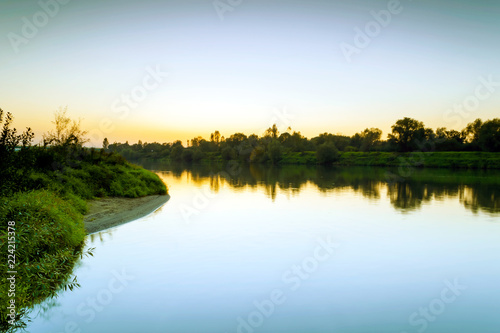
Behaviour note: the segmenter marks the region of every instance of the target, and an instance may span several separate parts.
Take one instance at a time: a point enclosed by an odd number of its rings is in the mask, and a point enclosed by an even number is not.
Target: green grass
[[[109,196],[133,198],[156,194],[167,194],[167,188],[157,175],[138,166],[128,163],[120,156],[90,149],[65,150],[54,148],[31,147],[29,152],[33,164],[23,170],[25,176],[20,184],[13,188],[11,183],[1,193],[12,193],[8,196],[0,197],[0,235],[1,245],[0,254],[3,258],[0,276],[0,303],[4,305],[8,304],[7,264],[8,252],[8,231],[9,221],[15,221],[15,253],[17,261],[16,298],[16,308],[18,312],[15,325],[10,325],[6,306],[0,307],[0,331],[12,331],[26,324],[22,318],[29,308],[47,298],[55,296],[58,290],[78,286],[76,280],[71,280],[71,273],[77,260],[81,256],[86,233],[83,222],[83,216],[88,210],[86,200]]]
[[[464,169],[500,169],[500,153],[488,152],[417,152],[407,153],[385,152],[341,152],[338,161],[332,164],[339,166],[370,166],[393,167],[416,168],[441,168]],[[306,151],[304,152],[284,152],[281,159],[278,164],[283,165],[314,165],[318,164],[316,152],[312,151]],[[209,153],[208,156],[195,164],[224,164],[224,161],[214,153]],[[165,159],[160,161],[156,160],[153,162],[163,162],[169,164],[183,164],[180,162],[174,162],[169,159]],[[269,164],[268,162],[264,163],[259,163],[255,162],[254,164]],[[142,164],[149,161],[141,160]]]
[[[70,280],[71,272],[76,261],[82,253],[85,231],[83,225],[82,215],[75,206],[73,200],[64,200],[52,192],[44,190],[22,193],[18,193],[2,202],[0,209],[0,222],[1,256],[6,259],[2,261],[2,275],[11,270],[17,271],[16,278],[16,309],[23,315],[23,309],[28,308],[48,297],[53,297],[60,288],[72,288],[78,284]],[[15,326],[8,324],[9,319],[6,306],[1,306],[0,311],[0,331],[12,330]],[[10,301],[6,277],[2,276],[0,302],[5,305]],[[8,254],[15,254],[16,262],[15,270],[7,268],[7,260]],[[8,250],[8,236],[15,239],[15,252]],[[8,234],[9,221],[15,221],[14,229],[15,235]],[[22,327],[23,323],[18,315],[15,322]]]
[[[406,167],[447,168],[476,169],[500,169],[500,153],[480,152],[423,152],[403,153],[381,152],[345,152],[341,154],[340,159],[336,164],[343,166],[377,166]]]
[[[280,164],[289,165],[310,165],[317,164],[316,152],[310,151],[307,151],[303,152],[288,152],[284,153],[280,162]]]
[[[30,173],[27,188],[32,189],[48,188],[64,197],[76,196],[85,200],[101,197],[112,196],[133,198],[157,194],[163,195],[167,193],[167,188],[157,175],[138,166],[129,163],[116,154],[98,153],[91,150],[82,150],[72,156],[72,160],[59,162],[59,156],[50,151],[38,151],[37,160],[37,167]]]

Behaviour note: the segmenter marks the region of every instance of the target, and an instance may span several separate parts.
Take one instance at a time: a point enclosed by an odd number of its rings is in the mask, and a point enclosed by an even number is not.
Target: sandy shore
[[[106,198],[95,200],[89,202],[89,212],[84,217],[84,223],[86,231],[90,234],[99,231],[115,226],[132,221],[149,214],[154,211],[168,201],[170,197],[169,195],[154,195],[140,198]]]

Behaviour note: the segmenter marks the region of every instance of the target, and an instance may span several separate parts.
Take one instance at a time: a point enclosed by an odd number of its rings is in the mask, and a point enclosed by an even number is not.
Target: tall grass
[[[127,197],[132,198],[155,194],[167,194],[167,188],[157,175],[140,167],[126,162],[121,156],[97,150],[78,147],[31,147],[25,151],[29,164],[18,167],[23,175],[17,183],[0,184],[0,192],[5,195],[0,197],[0,256],[5,259],[0,265],[0,331],[12,331],[25,325],[23,317],[29,308],[47,298],[52,297],[62,288],[72,288],[78,285],[75,279],[71,281],[71,273],[77,260],[81,256],[86,232],[83,223],[83,216],[87,211],[86,200],[106,196]],[[17,314],[15,325],[9,324],[10,319],[7,310],[9,287],[6,272],[10,270],[7,266],[9,236],[8,231],[9,221],[15,221],[16,289],[15,297]]]
[[[14,269],[7,267],[7,260],[2,260],[2,276],[8,271],[17,271],[15,289],[15,302],[18,313],[16,324],[22,327],[24,322],[20,318],[24,309],[28,308],[48,297],[54,296],[59,289],[67,287],[72,288],[77,285],[75,280],[70,281],[70,274],[77,259],[81,255],[85,236],[83,225],[82,215],[74,206],[72,200],[64,200],[52,192],[45,190],[18,193],[3,201],[0,206],[0,220],[1,258],[7,258],[10,253],[7,248],[8,240],[8,221],[15,221],[15,251],[16,265]],[[13,330],[15,326],[9,325],[10,318],[5,305],[9,302],[8,293],[9,288],[5,275],[0,282],[2,292],[0,294],[0,327],[1,331]]]

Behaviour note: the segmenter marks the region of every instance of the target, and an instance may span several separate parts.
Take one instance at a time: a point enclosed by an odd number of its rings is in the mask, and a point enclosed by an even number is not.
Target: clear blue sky
[[[60,106],[68,106],[69,116],[83,119],[84,128],[92,131],[97,146],[105,135],[111,141],[170,141],[202,135],[206,138],[216,129],[225,135],[237,132],[262,134],[263,130],[274,122],[283,130],[289,126],[310,138],[324,131],[351,135],[368,127],[380,127],[386,136],[396,119],[408,116],[423,121],[429,128],[444,127],[460,129],[476,118],[489,119],[500,116],[500,86],[482,87],[480,76],[500,83],[500,1],[401,0],[399,4],[389,1],[320,1],[220,0],[216,9],[212,0],[128,1],[60,0],[56,9],[54,0],[41,0],[47,4],[45,11],[35,0],[3,0],[0,4],[1,35],[0,40],[0,107],[14,114],[17,129],[31,125],[40,140],[42,133],[50,129],[53,112]],[[356,43],[357,28],[370,31],[369,44]],[[393,10],[390,19],[382,14],[378,24],[372,14]],[[452,110],[455,104],[461,105],[469,101],[469,111]],[[346,44],[357,48],[357,52],[345,57]],[[133,92],[137,99],[121,100]],[[150,71],[159,71],[156,81]],[[481,98],[473,100],[478,88]]]

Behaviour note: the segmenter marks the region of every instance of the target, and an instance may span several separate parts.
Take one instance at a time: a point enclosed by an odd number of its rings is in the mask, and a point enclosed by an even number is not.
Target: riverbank
[[[407,153],[393,152],[340,152],[331,165],[338,166],[369,166],[405,168],[437,168],[460,169],[500,169],[500,153],[496,152],[472,152],[411,152]],[[132,162],[154,169],[157,164],[169,165],[182,167],[192,165],[218,165],[223,166],[229,163],[237,163],[270,166],[271,162],[261,163],[252,163],[242,160],[226,160],[216,153],[212,153],[208,157],[196,162],[183,162],[173,161],[169,158],[159,159],[146,159],[132,160]],[[307,151],[305,152],[285,152],[276,164],[279,165],[316,165],[320,164],[314,151]]]
[[[411,167],[432,168],[472,169],[500,169],[500,153],[490,152],[416,152],[404,153],[382,152],[345,152],[340,155],[340,159],[334,164],[342,166],[371,166],[394,167],[413,168]]]
[[[170,199],[170,195],[152,195],[147,197],[133,198],[110,197],[89,201],[88,203],[89,209],[88,213],[84,216],[84,221],[85,229],[89,234],[130,222],[147,215],[154,211],[166,203]]]

